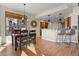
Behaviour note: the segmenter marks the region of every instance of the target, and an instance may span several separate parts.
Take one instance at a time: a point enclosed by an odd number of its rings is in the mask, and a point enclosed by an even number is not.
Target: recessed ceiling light
[[[59,15],[62,15],[62,13],[59,13]]]
[[[50,16],[49,14],[48,16]]]

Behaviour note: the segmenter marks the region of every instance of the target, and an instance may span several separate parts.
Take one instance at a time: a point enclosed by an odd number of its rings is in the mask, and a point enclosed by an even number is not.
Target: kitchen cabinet
[[[48,28],[48,22],[43,21],[45,22],[40,22],[40,29],[44,29]]]

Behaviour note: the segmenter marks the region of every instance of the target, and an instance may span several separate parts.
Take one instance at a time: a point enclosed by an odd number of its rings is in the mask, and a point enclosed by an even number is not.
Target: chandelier
[[[22,18],[22,24],[25,24],[26,15],[25,14],[25,8],[26,4],[22,4],[24,5],[24,14]]]

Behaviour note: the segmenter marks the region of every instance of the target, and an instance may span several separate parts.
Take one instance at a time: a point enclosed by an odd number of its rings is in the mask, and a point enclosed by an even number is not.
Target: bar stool
[[[76,39],[75,33],[75,29],[71,29],[68,33],[66,33],[65,39],[68,40],[69,38],[69,43],[71,43],[72,36],[75,36],[74,40],[75,39]]]
[[[65,29],[61,30],[61,32],[57,34],[57,42],[59,39],[61,43],[62,42],[64,41]]]

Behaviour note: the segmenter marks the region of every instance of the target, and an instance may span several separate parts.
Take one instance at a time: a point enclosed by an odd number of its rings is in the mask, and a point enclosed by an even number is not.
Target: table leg
[[[13,34],[12,36],[12,47],[13,45]]]

